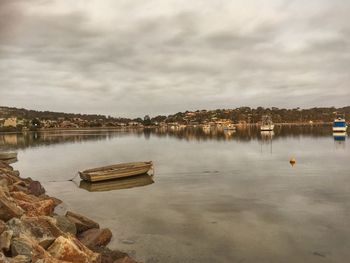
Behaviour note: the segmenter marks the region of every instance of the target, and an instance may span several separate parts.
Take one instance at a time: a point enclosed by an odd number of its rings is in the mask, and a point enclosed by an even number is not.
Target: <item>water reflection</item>
[[[332,134],[334,135],[333,136],[336,148],[345,148],[345,143],[347,135],[347,133],[345,132],[336,132]]]
[[[275,134],[274,131],[262,131],[260,132],[261,138],[261,140],[264,142],[270,143],[268,142],[272,141],[273,138]]]
[[[346,132],[336,132],[338,133],[333,133],[334,140],[337,141],[342,142],[346,140],[347,134]]]
[[[338,244],[350,244],[350,232],[349,207],[350,201],[349,148],[334,151],[334,141],[331,126],[276,126],[274,133],[261,133],[258,127],[240,126],[235,133],[212,129],[206,135],[201,128],[156,129],[121,131],[77,131],[16,134],[17,143],[7,138],[14,138],[14,133],[4,139],[4,134],[0,135],[1,147],[19,147],[19,161],[14,167],[23,175],[42,182],[49,195],[58,197],[69,205],[69,209],[79,212],[98,221],[119,235],[112,240],[111,247],[127,251],[135,251],[136,260],[143,262],[270,262],[319,262],[319,257],[313,255],[314,251],[327,255],[324,262],[347,262],[350,253],[346,246]],[[77,171],[112,163],[146,160],[154,160],[157,170],[157,178],[139,178],[93,184],[81,183],[81,188],[68,181]],[[297,163],[291,169],[290,157],[295,157]],[[124,244],[121,240],[135,240],[135,244]],[[89,193],[88,191],[108,191]],[[260,155],[260,146],[264,152]]]
[[[123,131],[117,131],[96,130],[78,131],[55,131],[35,132],[13,133],[0,133],[0,148],[4,150],[15,149],[22,149],[30,147],[36,147],[46,145],[58,144],[65,143],[69,143],[73,142],[77,143],[89,140],[97,141],[101,140],[108,140],[115,137],[123,137],[128,134],[137,132],[136,130],[127,132]]]
[[[4,150],[15,149],[21,149],[29,147],[35,147],[45,145],[74,142],[77,143],[90,140],[94,141],[103,140],[109,140],[118,137],[123,137],[131,135],[139,137],[143,137],[148,140],[154,137],[164,137],[175,138],[179,140],[196,141],[216,140],[221,141],[228,141],[232,140],[243,141],[259,140],[263,143],[272,143],[272,140],[277,140],[281,138],[306,136],[315,137],[320,137],[331,136],[331,126],[293,126],[276,126],[274,132],[261,132],[258,126],[238,126],[236,130],[226,130],[218,128],[204,129],[200,127],[187,127],[179,129],[166,128],[142,129],[120,130],[94,130],[72,131],[73,130],[59,131],[31,132],[19,133],[6,133],[0,134],[0,148]],[[338,133],[334,138],[335,141],[344,141],[345,137]]]
[[[275,134],[274,131],[262,131],[260,132],[261,138],[261,151],[263,154],[263,149],[267,147],[266,146],[269,148],[270,154],[272,154],[272,141]],[[265,147],[263,147],[264,145]]]
[[[149,185],[154,183],[153,176],[147,175],[140,175],[138,176],[137,176],[126,178],[119,179],[100,182],[91,183],[84,180],[80,181],[79,189],[80,188],[84,189],[90,192],[95,192],[108,191],[125,189],[144,186]]]

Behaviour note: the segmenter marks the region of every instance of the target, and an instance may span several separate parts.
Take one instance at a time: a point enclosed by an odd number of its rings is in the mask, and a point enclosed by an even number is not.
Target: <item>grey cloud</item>
[[[6,18],[0,18],[0,104],[40,109],[91,112],[129,116],[175,112],[187,109],[233,107],[244,105],[255,106],[312,107],[347,102],[332,93],[330,87],[334,87],[343,96],[350,96],[349,81],[346,70],[349,66],[349,26],[344,22],[350,7],[344,2],[323,1],[321,11],[315,12],[303,7],[303,1],[296,1],[285,6],[283,0],[279,7],[270,11],[279,19],[257,14],[263,17],[257,22],[245,20],[239,23],[230,21],[237,15],[242,15],[239,9],[221,13],[223,21],[218,22],[216,16],[195,10],[182,9],[161,15],[137,16],[125,9],[106,23],[102,23],[86,8],[73,8],[69,11],[32,13],[28,12],[28,2],[0,0],[0,10],[6,10]],[[29,3],[52,11],[52,1],[33,1]],[[118,9],[118,3],[114,2],[110,8]],[[254,25],[247,30],[245,23]],[[222,10],[225,6],[216,9]]]

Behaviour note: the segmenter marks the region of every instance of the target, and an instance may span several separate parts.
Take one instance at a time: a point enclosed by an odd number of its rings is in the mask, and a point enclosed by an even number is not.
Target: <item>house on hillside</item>
[[[13,117],[5,119],[4,124],[3,126],[6,127],[16,127],[17,125],[17,119],[16,117]]]
[[[70,121],[66,120],[60,123],[60,128],[78,128],[78,125],[74,123],[73,123]]]

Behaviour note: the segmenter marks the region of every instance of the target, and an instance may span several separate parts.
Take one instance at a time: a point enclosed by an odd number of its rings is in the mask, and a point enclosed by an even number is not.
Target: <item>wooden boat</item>
[[[90,192],[98,192],[116,190],[127,189],[136,187],[140,187],[152,184],[154,183],[153,177],[147,174],[145,175],[141,175],[130,177],[112,180],[96,182],[89,182],[82,180],[80,183],[79,188],[85,189],[86,190]]]
[[[153,168],[153,164],[150,160],[149,162],[136,162],[120,164],[113,165],[86,170],[79,173],[81,179],[91,182],[95,182],[127,177],[138,175],[145,174],[151,169]]]
[[[3,152],[1,153],[0,154],[0,160],[7,160],[17,158],[17,153],[13,152]]]

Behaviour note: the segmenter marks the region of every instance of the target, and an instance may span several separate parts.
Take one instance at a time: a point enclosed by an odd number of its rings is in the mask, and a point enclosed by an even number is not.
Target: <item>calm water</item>
[[[348,138],[334,138],[329,127],[277,128],[274,135],[261,133],[253,129],[239,130],[234,134],[221,131],[186,130],[117,132],[109,131],[98,131],[14,134],[0,134],[0,147],[7,150],[16,149],[19,153],[19,162],[14,165],[22,174],[41,181],[49,193],[62,199],[68,208],[82,213],[100,222],[101,226],[111,228],[114,234],[111,246],[125,251],[144,262],[347,262],[350,256],[350,147]],[[113,183],[106,188],[115,190],[101,192],[91,192],[79,187],[80,181],[77,177],[75,183],[64,181],[73,177],[78,170],[114,163],[153,159],[156,170],[154,178],[137,178],[121,184]],[[296,159],[296,164],[293,168],[288,161],[293,155]],[[92,186],[84,186],[91,191],[97,189]],[[123,189],[126,185],[136,187]]]

